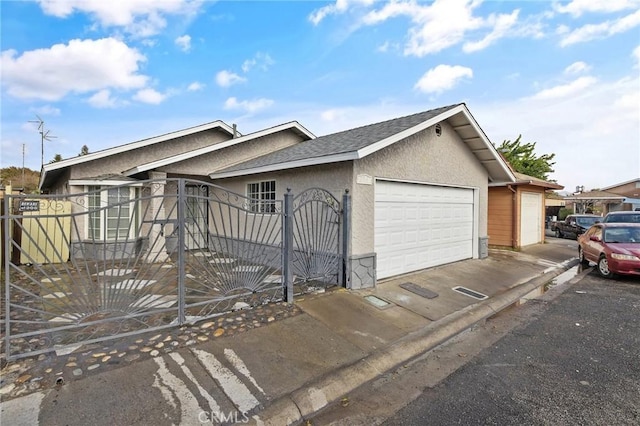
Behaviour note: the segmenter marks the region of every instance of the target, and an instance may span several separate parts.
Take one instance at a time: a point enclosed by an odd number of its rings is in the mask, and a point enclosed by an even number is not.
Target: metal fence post
[[[287,193],[284,194],[283,237],[283,286],[284,298],[286,302],[291,303],[293,302],[293,280],[292,267],[291,263],[293,259],[293,195],[291,192],[291,188],[287,188]]]
[[[10,194],[5,193],[3,201],[4,201],[3,210],[1,213],[3,216],[2,227],[3,225],[3,258],[1,261],[3,265],[5,285],[4,303],[5,321],[5,353],[7,358],[11,357],[10,347],[11,337],[11,325],[10,296],[10,240],[11,236],[10,231],[10,205],[12,204]]]
[[[178,266],[177,270],[178,296],[178,322],[181,326],[186,321],[185,310],[185,253],[185,218],[186,188],[185,179],[182,178],[178,180],[177,217],[177,232],[177,260]]]
[[[349,288],[350,286],[350,267],[349,263],[350,247],[351,221],[351,196],[348,189],[346,189],[342,200],[342,219],[343,223],[342,230],[342,278],[341,286]]]

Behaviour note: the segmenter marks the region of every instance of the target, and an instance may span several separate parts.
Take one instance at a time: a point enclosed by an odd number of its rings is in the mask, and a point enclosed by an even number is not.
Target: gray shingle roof
[[[455,104],[407,116],[323,136],[285,148],[217,171],[216,173],[232,172],[279,164],[294,161],[346,153],[354,152],[406,130],[456,107],[461,104]]]

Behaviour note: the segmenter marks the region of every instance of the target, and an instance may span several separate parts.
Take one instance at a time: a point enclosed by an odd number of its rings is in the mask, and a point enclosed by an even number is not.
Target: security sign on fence
[[[24,197],[4,195],[3,228],[5,306],[1,332],[8,359],[36,355],[61,347],[96,342],[211,318],[228,312],[292,298],[294,294],[342,283],[344,263],[340,243],[340,230],[348,226],[336,198],[324,190],[311,189],[295,198],[288,192],[283,201],[271,200],[268,208],[255,208],[262,202],[208,183],[185,179],[167,179],[135,182],[127,185],[91,187],[84,193]]]

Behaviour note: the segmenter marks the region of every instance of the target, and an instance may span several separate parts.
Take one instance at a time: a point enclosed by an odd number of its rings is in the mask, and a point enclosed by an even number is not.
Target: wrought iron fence
[[[89,187],[87,192],[64,195],[6,196],[2,214],[4,236],[4,320],[0,331],[8,359],[40,354],[61,347],[90,343],[211,318],[227,312],[285,299],[291,302],[294,292],[309,292],[318,287],[341,283],[344,265],[339,236],[342,215],[338,201],[327,191],[316,189],[307,191],[294,198],[290,192],[281,200],[269,201],[269,208],[256,208],[262,201],[243,196],[216,185],[190,179],[166,179],[136,182],[128,185]]]

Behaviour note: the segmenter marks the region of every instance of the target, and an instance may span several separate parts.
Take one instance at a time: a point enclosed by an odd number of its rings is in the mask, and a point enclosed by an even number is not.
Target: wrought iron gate
[[[307,190],[294,199],[290,192],[283,199],[270,201],[269,208],[259,208],[263,201],[249,198],[216,185],[188,179],[165,179],[136,182],[129,185],[89,187],[87,192],[68,195],[5,196],[5,208],[2,213],[4,240],[4,318],[0,331],[8,360],[35,355],[66,346],[96,342],[197,321],[235,310],[283,300],[291,301],[294,291],[305,292],[324,286],[342,283],[345,248],[340,246],[340,204],[329,192],[319,189]],[[31,206],[28,212],[19,206]]]
[[[340,284],[342,277],[342,258],[340,250],[340,241],[341,211],[339,201],[328,191],[318,188],[311,188],[293,198],[293,252],[292,263],[293,273],[296,278],[294,282],[300,292],[312,291],[319,286],[324,287]]]

